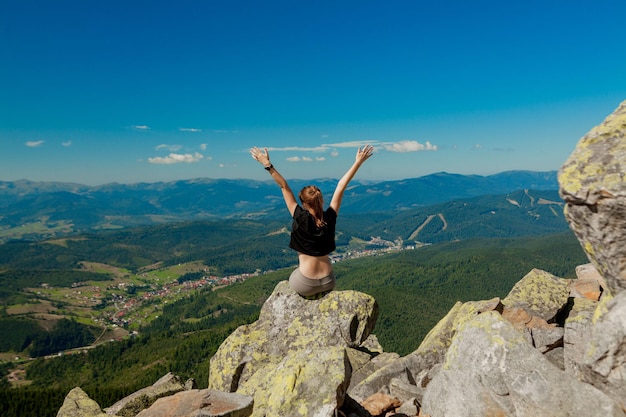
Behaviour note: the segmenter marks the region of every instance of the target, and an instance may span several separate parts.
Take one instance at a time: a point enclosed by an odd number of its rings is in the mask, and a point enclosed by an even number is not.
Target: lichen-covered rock
[[[356,291],[334,291],[317,300],[308,300],[295,293],[289,286],[287,280],[279,283],[263,306],[258,320],[250,325],[240,326],[224,341],[210,361],[209,388],[227,392],[237,391],[238,387],[259,370],[269,365],[276,365],[290,354],[305,349],[327,348],[337,346],[344,347],[357,347],[367,339],[374,327],[378,313],[378,307],[373,297]]]
[[[601,297],[607,296],[611,296],[611,294],[605,279],[598,271],[596,267],[591,263],[586,264],[577,266],[575,270],[578,280],[593,280],[597,281],[599,286],[601,290]]]
[[[99,405],[93,400],[80,388],[76,387],[69,392],[65,398],[62,406],[57,413],[57,417],[107,417],[107,414],[103,412]]]
[[[378,370],[399,359],[401,357],[396,353],[384,352],[373,356],[369,353],[359,350],[351,348],[347,348],[347,353],[352,370],[352,374],[350,381],[349,390],[357,385],[366,378]]]
[[[341,407],[350,378],[350,367],[346,353],[345,347],[335,347],[323,348],[305,348],[297,352],[288,354],[283,360],[274,366],[269,365],[259,370],[240,386],[239,392],[254,396],[254,408],[252,417],[290,416],[295,417],[335,417],[337,408]]]
[[[569,281],[555,276],[545,271],[537,269],[533,269],[529,273],[516,283],[507,296],[502,302],[507,308],[521,308],[528,312],[531,316],[535,316],[549,322],[554,319],[560,310],[567,304],[570,293],[569,285]]]
[[[610,289],[614,294],[626,288],[626,121],[626,100],[599,125],[595,127],[580,140],[575,149],[560,169],[558,175],[561,196],[566,204],[564,210],[565,216],[589,258],[606,280]]]
[[[247,417],[251,415],[253,407],[253,401],[252,397],[246,395],[235,393],[227,393],[206,389],[200,390],[196,389],[192,389],[187,391],[183,391],[176,394],[158,399],[152,406],[140,412],[136,417],[187,417],[191,416],[204,417]]]
[[[426,389],[422,405],[422,412],[433,417],[458,417],[495,415],[504,417],[511,416],[522,417],[537,416],[548,417],[555,416],[586,417],[590,415],[608,417],[626,416],[616,402],[594,387],[576,380],[557,368],[527,342],[523,335],[497,312],[486,312],[475,317],[461,326],[448,350],[441,371],[436,374]]]
[[[404,378],[412,383],[416,384],[417,375],[425,374],[424,378],[428,381],[430,371],[443,361],[448,348],[460,324],[486,311],[502,311],[502,305],[498,297],[489,300],[471,301],[465,303],[457,302],[443,319],[442,318],[423,340],[418,349],[406,356],[398,359],[377,370],[357,384],[351,387],[349,391],[350,396],[358,401],[363,401],[383,388],[388,388],[391,381],[397,378]],[[416,386],[414,392],[420,392],[420,387]]]
[[[600,285],[598,281],[594,279],[577,279],[571,281],[570,288],[570,293],[571,297],[578,298],[586,298],[590,300],[597,301],[600,299],[602,292]]]
[[[579,379],[579,366],[583,361],[587,347],[591,334],[591,329],[593,316],[598,303],[585,298],[574,298],[572,307],[564,324],[564,363],[565,371],[570,374]]]
[[[585,355],[580,368],[583,380],[588,382],[608,393],[613,398],[619,401],[626,411],[626,291],[623,291],[616,296],[606,302],[606,309],[601,302],[597,308],[603,311],[591,329],[591,334]]]
[[[133,417],[144,409],[149,407],[159,398],[173,394],[185,390],[185,382],[179,377],[170,372],[159,379],[152,385],[144,388],[118,401],[110,407],[105,410],[108,415],[117,415],[123,417]]]

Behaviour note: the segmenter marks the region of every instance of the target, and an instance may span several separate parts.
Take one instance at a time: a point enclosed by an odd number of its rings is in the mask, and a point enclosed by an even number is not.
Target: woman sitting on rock
[[[339,181],[333,194],[329,207],[325,211],[323,207],[324,201],[320,189],[313,185],[305,186],[298,195],[302,205],[298,204],[292,191],[284,178],[271,163],[267,147],[262,150],[254,146],[250,151],[252,157],[264,166],[281,189],[286,205],[293,220],[289,247],[297,251],[299,260],[299,267],[294,270],[289,279],[289,284],[294,291],[305,297],[310,297],[328,292],[334,289],[336,282],[329,254],[336,249],[335,240],[335,227],[337,217],[344,193],[348,185],[364,161],[372,156],[374,149],[371,145],[367,145],[357,150],[356,159],[353,164]]]

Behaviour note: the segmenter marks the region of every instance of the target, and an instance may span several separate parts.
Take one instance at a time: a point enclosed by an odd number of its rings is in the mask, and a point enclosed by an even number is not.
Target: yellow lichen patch
[[[613,297],[609,294],[605,294],[598,303],[593,316],[592,323],[595,325],[602,316],[608,312],[607,302],[608,303]]]
[[[589,241],[585,241],[584,244],[584,249],[586,253],[593,257],[595,256],[595,251],[593,246]]]
[[[580,139],[574,150],[559,171],[558,180],[564,193],[581,197],[589,197],[595,200],[604,192],[618,190],[623,180],[622,169],[618,166],[626,154],[626,142],[624,138],[626,130],[626,102],[623,102],[615,112],[607,117],[601,124],[591,129],[584,137]]]
[[[584,298],[574,298],[574,304],[566,320],[566,323],[586,323],[589,319],[588,312],[594,310],[599,302]]]
[[[442,351],[448,348],[455,333],[461,327],[467,322],[471,320],[488,307],[492,309],[498,299],[487,300],[463,303],[457,302],[445,317],[439,321],[435,327],[430,331],[419,346],[418,351],[426,353],[431,352]]]
[[[243,384],[238,392],[254,396],[254,408],[252,416],[304,416],[309,417],[322,408],[326,408],[331,412],[337,405],[337,388],[345,383],[346,374],[345,363],[345,350],[339,347],[314,350],[304,350],[288,355],[276,366],[263,368],[256,372],[246,383]]]
[[[450,337],[449,336],[451,330],[454,325],[454,320],[459,313],[462,306],[462,302],[457,302],[450,310],[447,315],[443,318],[431,329],[423,340],[418,349],[420,351],[426,352],[437,351],[448,346]]]
[[[534,269],[517,283],[502,302],[506,307],[520,307],[528,310],[529,313],[548,320],[553,317],[541,317],[553,313],[553,314],[565,304],[569,295],[569,285],[568,280],[559,278],[545,271],[537,269]]]
[[[267,344],[267,333],[255,328],[253,325],[245,325],[238,328],[224,341],[210,361],[209,378],[208,384],[210,388],[225,391],[229,391],[232,378],[237,372],[236,371],[244,362],[248,362],[248,367],[252,368],[268,359],[264,348]],[[249,360],[254,358],[254,362]],[[245,357],[249,357],[246,361]]]
[[[494,311],[489,311],[476,316],[459,326],[458,331],[457,338],[470,337],[474,337],[486,345],[491,347],[496,346],[503,349],[507,349],[514,345],[522,343],[527,343],[522,333],[517,331],[498,313]],[[456,339],[447,351],[443,365],[443,369],[448,370],[454,368],[454,365],[459,363],[459,345],[463,343],[462,339]],[[482,336],[477,336],[471,329],[477,329]]]

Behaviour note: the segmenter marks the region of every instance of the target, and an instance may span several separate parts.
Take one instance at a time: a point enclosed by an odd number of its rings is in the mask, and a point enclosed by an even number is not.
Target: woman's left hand
[[[370,145],[366,145],[362,148],[358,148],[356,157],[356,161],[359,163],[363,163],[364,162],[372,156],[374,151],[374,147]]]

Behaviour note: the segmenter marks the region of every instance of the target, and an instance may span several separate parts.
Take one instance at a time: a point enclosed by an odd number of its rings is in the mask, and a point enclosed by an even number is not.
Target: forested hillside
[[[24,388],[0,391],[3,416],[24,415],[16,411],[17,407],[44,405],[35,413],[41,416],[54,415],[68,390],[79,384],[99,404],[105,406],[143,386],[149,385],[169,370],[185,378],[194,377],[201,388],[207,385],[208,360],[226,336],[239,325],[255,319],[262,304],[279,281],[288,278],[290,268],[248,279],[244,282],[213,291],[207,289],[193,294],[163,308],[160,317],[141,329],[139,336],[119,342],[101,345],[94,349],[52,359],[39,359],[27,365],[26,376],[33,384]],[[578,242],[570,232],[555,235],[510,239],[476,239],[460,242],[451,242],[380,256],[349,260],[337,264],[338,290],[353,289],[373,295],[380,305],[380,316],[374,332],[386,350],[405,354],[415,349],[428,330],[458,301],[485,299],[505,295],[514,284],[533,268],[540,268],[562,277],[574,277],[574,266],[587,262]]]
[[[50,410],[57,410],[67,391],[78,384],[104,406],[150,383],[169,371],[196,379],[200,386],[206,386],[208,361],[224,338],[239,325],[255,320],[262,304],[279,281],[287,279],[297,258],[288,247],[290,220],[283,208],[277,217],[179,222],[79,234],[38,241],[13,241],[0,245],[0,351],[3,375],[11,373],[11,385],[21,387],[7,391],[8,378],[0,379],[0,416],[45,415]],[[380,316],[375,333],[386,350],[406,354],[415,349],[426,333],[457,301],[501,297],[531,268],[540,268],[564,277],[573,277],[574,266],[587,262],[574,236],[568,230],[557,191],[522,190],[498,195],[487,195],[393,212],[343,213],[339,221],[335,269],[338,277],[338,290],[353,289],[373,295],[380,305]]]
[[[284,220],[228,220],[173,223],[86,234],[37,242],[17,241],[4,244],[0,253],[0,331],[7,335],[0,344],[0,351],[25,352],[34,357],[79,346],[81,337],[56,337],[55,341],[48,340],[52,331],[62,335],[68,331],[54,328],[59,320],[65,318],[74,320],[77,333],[95,335],[102,326],[121,325],[133,331],[159,314],[156,292],[167,290],[162,286],[178,279],[180,283],[210,276],[217,278],[237,274],[248,274],[285,268],[296,263],[293,251],[287,249],[289,220],[285,212]],[[369,254],[388,249],[398,251],[440,242],[464,241],[468,239],[538,235],[567,230],[556,191],[525,190],[503,195],[489,195],[407,210],[395,215],[388,213],[371,213],[367,215],[343,215],[338,226],[336,261],[359,255],[361,250]],[[130,309],[118,307],[147,297],[155,297],[153,301],[142,301],[143,308],[135,304]],[[174,301],[183,294],[167,299]]]

